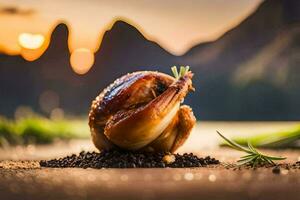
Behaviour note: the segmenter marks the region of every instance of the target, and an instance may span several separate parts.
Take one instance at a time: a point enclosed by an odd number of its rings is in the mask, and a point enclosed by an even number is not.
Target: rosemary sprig
[[[181,77],[185,75],[189,70],[189,66],[183,67],[185,66],[181,66],[180,69],[179,74],[176,66],[173,66],[171,69],[174,76],[177,81],[180,77]]]
[[[227,138],[217,131],[218,134],[228,143],[229,147],[230,147],[239,151],[242,151],[248,154],[246,155],[241,157],[240,160],[237,161],[239,165],[250,165],[253,167],[260,165],[266,164],[275,165],[274,161],[279,160],[283,160],[287,158],[283,157],[280,157],[270,156],[263,154],[253,147],[249,141],[248,143],[248,147],[246,147],[242,146],[235,142]]]

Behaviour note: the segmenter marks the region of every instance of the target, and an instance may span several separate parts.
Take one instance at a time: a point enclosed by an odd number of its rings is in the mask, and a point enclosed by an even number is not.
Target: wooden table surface
[[[300,169],[294,169],[288,170],[282,168],[280,174],[273,174],[272,168],[246,169],[239,170],[227,169],[223,165],[199,168],[167,169],[75,169],[68,168],[62,169],[40,168],[36,160],[61,156],[85,149],[89,150],[93,148],[89,141],[74,141],[69,143],[61,143],[48,146],[40,146],[18,147],[0,150],[0,186],[0,199],[26,199],[30,200],[39,199],[158,199],[249,199],[275,200],[290,199],[300,199]],[[200,156],[212,156],[224,162],[234,162],[242,153],[225,148],[216,148],[216,140],[215,131],[216,127],[225,134],[230,134],[231,130],[238,130],[242,134],[246,134],[251,124],[224,124],[218,123],[201,124],[196,129],[190,139],[180,152],[192,152]],[[285,162],[294,163],[300,159],[300,150],[282,150],[278,151],[268,150],[270,154],[286,156],[289,158]],[[294,126],[294,124],[283,124],[277,128]],[[268,125],[260,127],[268,130]],[[269,128],[277,126],[273,124]]]

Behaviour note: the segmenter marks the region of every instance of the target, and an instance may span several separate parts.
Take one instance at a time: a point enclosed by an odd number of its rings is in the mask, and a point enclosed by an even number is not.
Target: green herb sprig
[[[246,155],[241,157],[241,159],[237,161],[239,165],[250,165],[253,167],[257,166],[258,165],[262,165],[266,164],[275,165],[275,163],[274,161],[278,160],[282,160],[286,159],[285,157],[281,157],[269,156],[265,154],[263,154],[253,147],[249,141],[248,143],[248,147],[246,147],[242,146],[231,140],[227,138],[217,131],[218,134],[228,143],[229,147],[230,147],[239,151],[242,151],[248,154]]]
[[[181,66],[180,69],[179,74],[177,68],[178,67],[174,66],[171,68],[174,78],[175,76],[176,81],[177,80],[181,77],[185,75],[189,70],[190,67],[189,66],[183,67],[185,66]]]

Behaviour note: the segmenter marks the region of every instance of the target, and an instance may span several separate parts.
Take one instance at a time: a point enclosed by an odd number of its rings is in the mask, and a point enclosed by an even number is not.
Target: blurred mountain
[[[299,91],[300,81],[300,29],[300,1],[294,0],[265,0],[255,12],[237,26],[215,41],[197,45],[191,49],[183,56],[173,56],[156,43],[145,38],[138,29],[123,21],[116,21],[110,29],[104,35],[99,51],[95,53],[95,63],[89,72],[84,75],[78,75],[74,73],[69,63],[69,52],[67,43],[69,31],[65,24],[59,24],[52,33],[50,45],[44,54],[37,61],[27,62],[19,56],[9,56],[0,54],[0,113],[11,116],[20,104],[31,106],[34,110],[47,114],[54,108],[59,107],[69,114],[87,114],[91,101],[101,90],[118,77],[129,72],[140,70],[157,70],[170,73],[170,67],[174,65],[190,65],[195,75],[193,80],[196,92],[188,96],[185,101],[192,106],[198,119],[223,120],[293,120],[300,119],[300,95]]]
[[[194,47],[184,55],[182,59],[191,66],[198,78],[195,84],[200,86],[201,92],[195,94],[199,107],[195,106],[196,112],[201,114],[204,119],[237,119],[252,120],[252,119],[277,120],[300,119],[300,110],[296,108],[300,106],[300,98],[299,93],[296,88],[300,86],[299,61],[300,46],[299,42],[300,32],[300,1],[294,0],[265,0],[258,8],[255,12],[233,29],[226,33],[216,41],[198,45]]]
[[[99,86],[98,88],[102,88],[110,83],[117,78],[129,72],[140,70],[158,70],[170,73],[170,66],[176,65],[176,60],[177,58],[165,50],[156,43],[147,39],[133,26],[123,21],[117,21],[113,24],[112,28],[105,33],[99,49],[95,56],[95,65],[88,73],[89,78],[95,78],[95,83],[98,82]],[[99,75],[103,75],[100,78]]]

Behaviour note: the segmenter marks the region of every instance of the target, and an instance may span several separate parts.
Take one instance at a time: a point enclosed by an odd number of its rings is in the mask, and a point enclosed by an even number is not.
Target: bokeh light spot
[[[72,53],[70,58],[70,62],[73,69],[77,74],[84,74],[88,72],[94,63],[94,54],[91,50],[84,48],[78,48],[80,49],[75,49]]]
[[[22,119],[23,118],[30,117],[34,116],[34,112],[33,111],[30,107],[26,106],[18,106],[15,111],[15,112],[14,116],[16,120]]]
[[[19,45],[23,48],[28,49],[36,49],[40,48],[43,44],[45,40],[45,38],[44,36],[40,34],[22,33],[21,33],[18,38]]]
[[[64,118],[64,110],[60,108],[55,108],[51,111],[50,115],[50,119],[55,120],[60,120]]]
[[[194,175],[191,173],[185,173],[184,175],[184,179],[188,181],[190,181],[194,179]]]
[[[53,91],[49,90],[47,90],[42,93],[39,98],[39,102],[41,110],[47,113],[51,113],[51,111],[59,106],[59,97],[57,93]]]
[[[215,175],[211,174],[210,176],[209,174],[208,180],[211,182],[215,182],[217,178]]]

